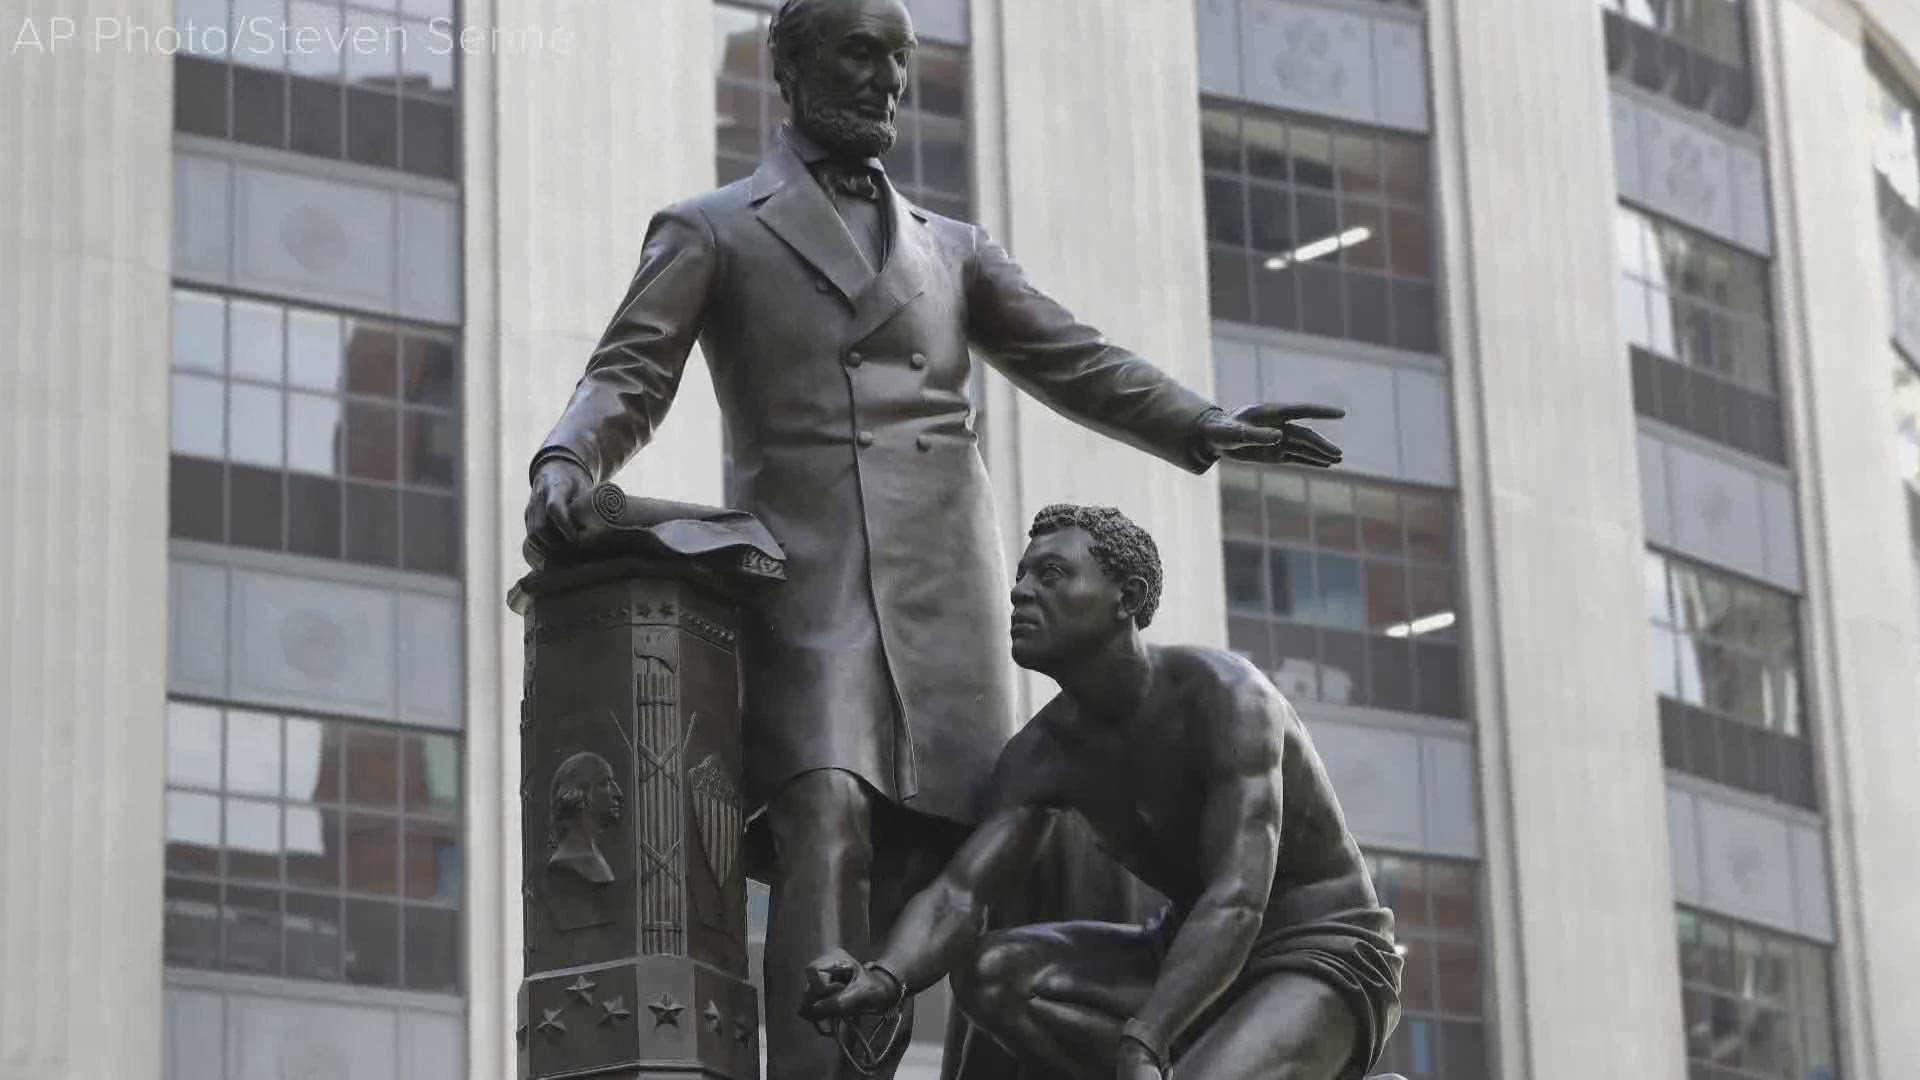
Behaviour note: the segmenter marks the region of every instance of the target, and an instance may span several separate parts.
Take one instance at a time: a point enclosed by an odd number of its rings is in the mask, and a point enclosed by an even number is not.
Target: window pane
[[[224,845],[226,853],[225,874],[231,878],[274,882],[280,880],[281,808],[275,803],[244,799],[229,798],[224,801]]]
[[[450,29],[445,23],[435,26],[425,21],[403,21],[400,43],[401,81],[407,92],[450,96],[454,85],[454,50],[448,46],[447,39]]]
[[[402,564],[405,569],[444,575],[457,575],[460,569],[459,522],[457,501],[452,497],[408,491],[402,494],[404,550]]]
[[[462,872],[458,828],[454,823],[409,819],[406,824],[403,875],[405,894],[408,898],[430,900],[449,905],[457,904],[460,898]]]
[[[1253,469],[1224,467],[1221,473],[1221,489],[1224,532],[1229,536],[1256,538],[1262,537],[1260,477]]]
[[[209,372],[215,374],[224,373],[225,317],[225,303],[217,296],[177,289],[173,293],[172,316],[172,365],[177,368]]]
[[[411,403],[452,408],[458,403],[458,387],[454,348],[450,342],[424,337],[409,337],[406,343],[406,364],[403,397]]]
[[[289,68],[294,74],[332,81],[342,79],[343,63],[341,43],[345,41],[341,11],[335,3],[318,3],[311,0],[290,0],[287,21],[289,40],[294,46],[289,55]]]
[[[1284,183],[1292,179],[1288,157],[1286,126],[1282,122],[1262,116],[1250,115],[1244,118],[1246,170],[1250,176]]]
[[[276,797],[280,795],[281,767],[280,721],[278,715],[230,708],[227,713],[226,754],[226,790],[233,792]]]
[[[1317,547],[1339,551],[1357,551],[1359,547],[1358,523],[1355,517],[1353,487],[1345,482],[1329,480],[1314,480],[1309,482],[1309,498],[1314,519],[1314,541]]]
[[[290,393],[288,397],[288,467],[293,470],[323,476],[341,475],[340,462],[344,445],[342,404],[338,399],[305,393]]]
[[[237,383],[228,386],[228,455],[233,462],[278,469],[283,463],[281,392],[276,389]]]
[[[398,740],[394,734],[373,727],[346,727],[345,753],[347,768],[346,800],[355,805],[371,807],[394,807],[398,805]]]
[[[286,63],[283,35],[275,31],[284,24],[286,11],[283,0],[233,0],[231,26],[240,28],[259,27],[273,28],[266,33],[237,33],[233,35],[231,55],[235,63],[279,71]]]
[[[217,460],[225,456],[224,384],[220,379],[194,375],[176,374],[171,377],[171,450],[177,454]]]
[[[290,313],[288,323],[289,383],[296,386],[337,394],[343,386],[343,362],[341,344],[341,321],[339,317],[315,312],[297,310]]]
[[[1262,613],[1267,610],[1263,585],[1264,577],[1264,548],[1256,544],[1229,541],[1225,545],[1226,600],[1231,609]]]
[[[460,447],[458,426],[450,415],[408,410],[404,417],[403,447],[405,451],[404,482],[410,485],[452,489],[456,486]]]
[[[1479,947],[1474,943],[1438,942],[1432,945],[1436,967],[1438,1008],[1444,1012],[1467,1015],[1478,1015],[1481,1010]]]
[[[346,486],[345,510],[346,558],[351,561],[396,567],[399,563],[399,493],[396,489],[349,482]]]
[[[219,872],[219,851],[221,844],[221,811],[219,797],[208,794],[171,791],[166,794],[166,867],[169,872],[214,875]]]
[[[1409,631],[1408,624],[1413,617],[1408,604],[1406,569],[1403,563],[1368,560],[1365,564],[1365,596],[1368,626],[1377,632],[1405,636]]]
[[[1314,590],[1312,574],[1312,557],[1309,553],[1287,549],[1273,549],[1268,552],[1269,572],[1269,592],[1272,613],[1278,616],[1303,621],[1319,622],[1322,618],[1321,606]],[[1304,655],[1310,660],[1314,654],[1310,651]]]
[[[408,904],[406,908],[405,943],[406,986],[411,989],[457,994],[461,990],[460,976],[461,938],[458,912]]]
[[[164,918],[164,963],[170,967],[213,969],[219,967],[221,923],[218,884],[187,881],[170,878],[165,883]]]
[[[1452,520],[1448,503],[1440,497],[1407,493],[1401,498],[1406,525],[1409,552],[1414,558],[1450,562],[1452,558]]]
[[[398,819],[381,815],[350,813],[345,818],[345,859],[347,888],[353,892],[392,896],[399,893],[400,834]]]
[[[1323,618],[1331,625],[1359,628],[1366,626],[1365,611],[1361,588],[1360,561],[1352,557],[1321,553],[1316,559],[1319,592],[1323,606]]]
[[[1265,520],[1268,537],[1273,540],[1306,542],[1310,540],[1309,517],[1306,499],[1306,483],[1302,477],[1296,474],[1268,471],[1262,478],[1266,501],[1266,515]]]
[[[411,814],[458,815],[461,803],[461,765],[458,740],[451,736],[408,733],[403,742],[405,757],[404,782],[406,810]]]
[[[344,462],[347,476],[391,483],[398,479],[398,412],[392,407],[350,401],[346,406],[347,422]]]
[[[221,712],[215,707],[176,701],[168,701],[167,780],[168,784],[219,790],[221,778]]]
[[[236,299],[229,302],[230,372],[236,377],[276,383],[282,380],[282,348],[283,344],[282,311],[280,306]]]
[[[341,773],[340,756],[341,730],[339,726],[291,716],[286,722],[286,792],[290,799],[329,802],[339,799]]]
[[[351,44],[345,52],[345,76],[348,82],[383,88],[394,88],[399,71],[399,23],[390,17],[349,10],[346,22]]]
[[[399,909],[396,903],[349,899],[345,903],[345,970],[347,982],[364,985],[399,986]]]
[[[394,331],[389,327],[349,319],[346,323],[346,352],[347,370],[346,389],[350,393],[391,399],[396,396],[398,381],[399,344]]]
[[[281,970],[281,894],[274,889],[229,887],[225,889],[223,910],[225,933],[222,965],[225,970],[262,974],[278,974]]]
[[[343,933],[340,897],[332,894],[318,895],[289,893],[286,898],[286,972],[292,976],[338,981],[342,978],[341,954]]]
[[[332,808],[295,805],[286,808],[285,831],[288,882],[313,887],[335,888],[341,884],[340,864],[343,850],[341,812]]]

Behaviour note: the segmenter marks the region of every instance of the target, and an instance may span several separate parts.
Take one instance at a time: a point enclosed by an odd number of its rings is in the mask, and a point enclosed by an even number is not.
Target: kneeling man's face
[[[1070,527],[1033,537],[1016,570],[1010,628],[1013,660],[1022,667],[1046,673],[1094,654],[1123,630],[1132,617],[1123,609],[1121,588],[1110,579],[1091,552],[1091,538],[1082,528]]]

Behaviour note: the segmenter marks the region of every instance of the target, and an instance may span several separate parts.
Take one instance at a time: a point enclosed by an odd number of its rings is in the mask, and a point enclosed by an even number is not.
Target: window
[[[1905,217],[1920,215],[1920,122],[1920,104],[1906,88],[1904,81],[1882,55],[1869,49],[1866,62],[1875,79],[1876,124],[1873,165],[1880,182],[1883,210],[1905,209]]]
[[[1207,100],[1203,105],[1203,160],[1213,317],[1429,353],[1439,352],[1431,234],[1427,143],[1423,140],[1293,117],[1246,105]]]
[[[175,130],[446,179],[456,179],[459,167],[455,112],[457,34],[452,0],[285,0],[176,0],[176,20],[186,47],[176,55]]]
[[[445,331],[178,287],[173,293],[172,458],[172,536],[445,575],[460,573],[458,362],[456,343]]]
[[[450,735],[176,700],[169,702],[167,742],[165,952],[168,965],[450,993],[460,993],[462,855],[460,740]]]
[[[1661,706],[1664,751],[1668,765],[1699,776],[1810,808],[1814,806],[1811,754],[1804,725],[1797,604],[1792,596],[1652,550],[1645,559],[1646,597],[1650,621],[1650,672]]]
[[[899,120],[899,139],[884,160],[889,177],[904,196],[929,210],[959,220],[970,220],[971,167],[968,137],[967,50],[959,46],[929,41],[922,37],[909,70],[910,83]],[[751,175],[773,142],[787,108],[774,81],[767,40],[770,17],[765,11],[730,3],[717,3],[714,8],[718,118],[718,176],[723,184]]]
[[[1610,70],[1655,93],[1662,93],[1688,108],[1705,113],[1730,126],[1743,129],[1753,120],[1754,101],[1744,0],[1601,0],[1605,21],[1607,58]]]
[[[1899,470],[1906,494],[1911,533],[1920,544],[1920,369],[1903,358],[1894,364],[1894,399],[1896,418],[1896,447]]]
[[[1617,241],[1623,273],[1620,297],[1621,321],[1632,359],[1636,407],[1641,413],[1767,460],[1785,462],[1785,444],[1776,382],[1767,261],[1623,205],[1617,211]]]
[[[1484,1020],[1484,983],[1477,896],[1478,866],[1469,862],[1369,851],[1365,857],[1381,903],[1395,911],[1395,939],[1403,957],[1402,1018],[1376,1070],[1435,1080],[1487,1080],[1491,1075]]]
[[[1330,703],[1465,718],[1454,560],[1453,498],[1441,492],[1290,469],[1261,469],[1229,464],[1221,470],[1230,645],[1261,667],[1287,695]]]
[[[1728,1080],[1789,1077],[1799,1080],[1840,1080],[1830,975],[1830,950],[1824,946],[1683,908],[1676,911],[1686,1045],[1692,1080]]]

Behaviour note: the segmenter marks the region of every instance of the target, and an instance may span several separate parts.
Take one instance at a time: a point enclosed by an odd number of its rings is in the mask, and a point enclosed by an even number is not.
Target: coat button
[[[910,358],[910,364],[915,370],[924,369],[927,365],[927,357],[922,353],[915,352]]]
[[[813,284],[817,292],[824,294],[832,292],[834,287],[827,279],[821,278],[817,278]]]
[[[931,450],[932,442],[928,435],[923,434],[917,436],[915,444],[918,450],[923,452]]]
[[[845,361],[847,366],[853,368],[859,367],[863,361],[862,355],[857,351],[853,351],[848,354]]]
[[[856,439],[858,445],[864,448],[872,446],[875,441],[875,437],[871,431],[862,431],[857,434]]]

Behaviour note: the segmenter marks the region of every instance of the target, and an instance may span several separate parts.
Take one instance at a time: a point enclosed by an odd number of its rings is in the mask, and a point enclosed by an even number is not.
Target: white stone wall
[[[1615,316],[1614,173],[1599,8],[1529,0],[1442,0],[1431,5],[1436,95],[1436,144],[1465,529],[1474,696],[1485,820],[1488,909],[1500,1074],[1505,1077],[1678,1080],[1684,1073],[1661,755],[1645,662],[1647,627],[1638,579],[1643,541],[1628,364]]]
[[[162,785],[165,676],[168,404],[171,62],[165,57],[96,50],[75,39],[50,54],[17,44],[29,19],[43,38],[73,5],[33,0],[0,11],[0,142],[6,146],[0,182],[0,613],[0,974],[0,1076],[10,1080],[159,1080],[161,1065]],[[160,24],[172,17],[169,0],[93,0],[82,14]]]
[[[1920,817],[1912,781],[1920,756],[1920,628],[1913,605],[1912,555],[1895,457],[1890,317],[1880,268],[1881,240],[1871,161],[1877,122],[1871,77],[1862,64],[1866,35],[1890,35],[1909,52],[1920,47],[1920,6],[1907,0],[1866,3],[1878,24],[1863,24],[1851,9],[1823,0],[1790,0],[1772,5],[1762,33],[1774,143],[1784,151],[1776,171],[1776,225],[1783,238],[1781,331],[1808,554],[1810,693],[1831,842],[1840,966],[1838,981],[1850,1076],[1901,1077],[1920,1059],[1920,1027],[1912,1018],[1912,973],[1920,964],[1920,923],[1913,918],[1920,871],[1914,857]]]

